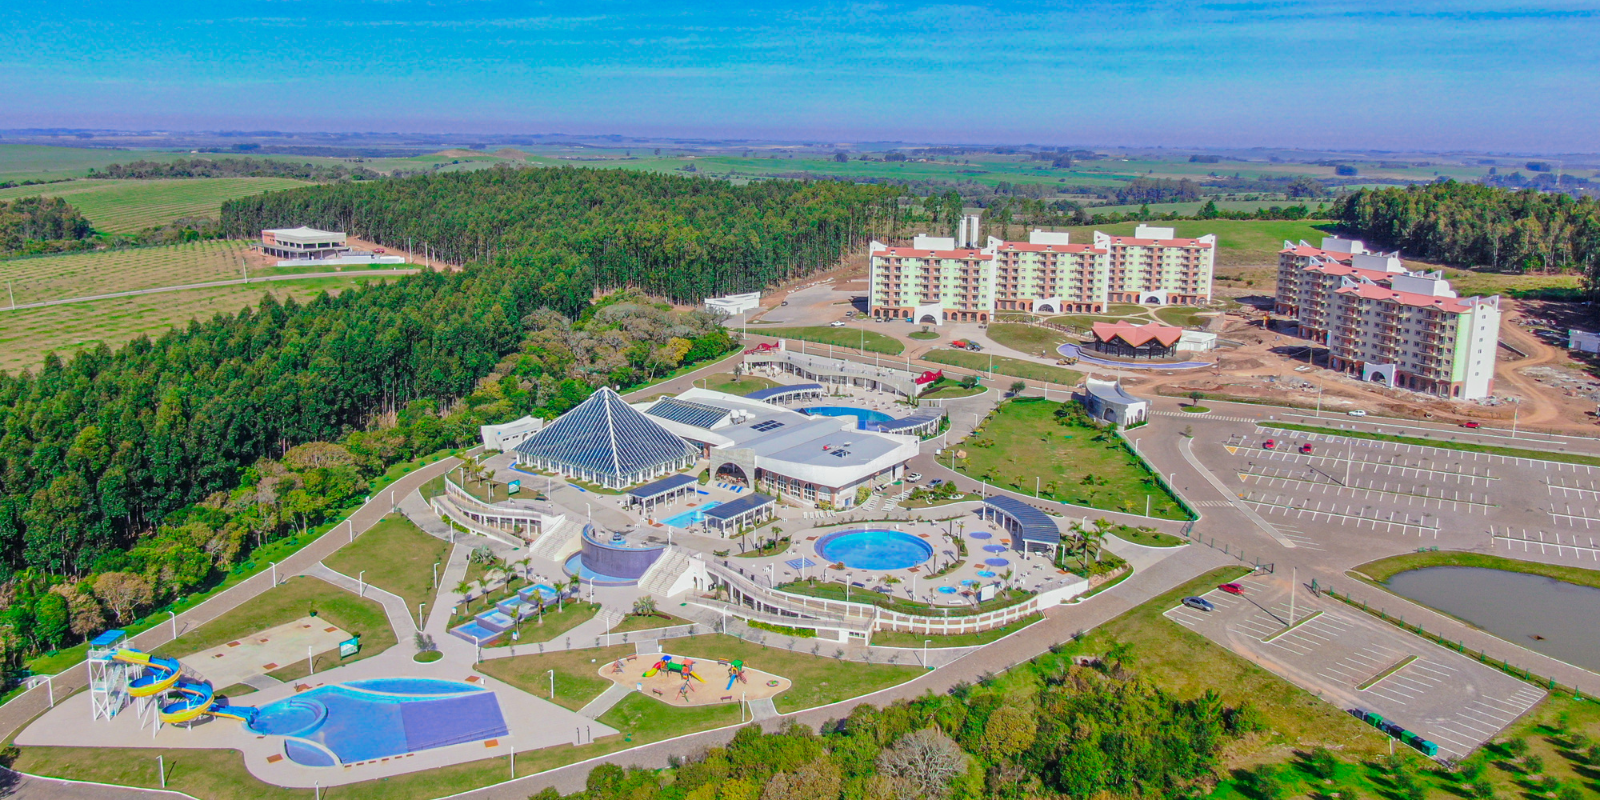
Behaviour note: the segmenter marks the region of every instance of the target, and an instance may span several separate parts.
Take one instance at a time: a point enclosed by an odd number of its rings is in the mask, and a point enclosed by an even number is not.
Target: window
[[[842,458],[849,455],[849,451],[841,449],[835,449],[829,452],[835,457]]]
[[[785,423],[773,420],[767,420],[758,423],[752,426],[753,429],[762,432],[768,432],[779,428],[784,427]]]

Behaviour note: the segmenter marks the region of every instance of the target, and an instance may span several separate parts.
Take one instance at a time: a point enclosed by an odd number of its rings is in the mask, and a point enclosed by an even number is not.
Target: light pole
[[[358,597],[364,597],[364,574],[365,570],[363,570],[358,573]]]
[[[271,578],[272,586],[276,587],[278,584],[276,577],[276,562],[272,560],[271,565]]]
[[[550,697],[553,703],[554,699],[554,669],[549,670],[550,690]]]
[[[423,609],[427,602],[419,602],[418,619],[418,626],[419,630],[425,627],[424,620]]]
[[[437,569],[441,562],[435,562],[433,565],[433,588],[436,589],[438,588],[438,578]]]
[[[169,610],[167,613],[169,613],[171,624],[172,625],[173,639],[178,638],[178,631],[176,623],[176,616],[175,612]]]
[[[928,662],[928,647],[932,640],[925,639],[923,651],[923,666],[928,669],[932,669]]]

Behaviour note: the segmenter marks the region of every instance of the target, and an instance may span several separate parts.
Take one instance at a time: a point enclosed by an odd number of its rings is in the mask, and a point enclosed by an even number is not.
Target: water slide
[[[192,680],[182,676],[182,664],[176,659],[156,656],[134,649],[121,649],[112,656],[116,661],[145,667],[144,674],[129,683],[129,695],[135,697],[157,697],[175,692],[180,696],[171,702],[162,703],[158,709],[158,718],[164,723],[183,723],[208,715],[236,719],[249,723],[258,711],[254,707],[229,705],[224,697],[219,706],[210,682]]]

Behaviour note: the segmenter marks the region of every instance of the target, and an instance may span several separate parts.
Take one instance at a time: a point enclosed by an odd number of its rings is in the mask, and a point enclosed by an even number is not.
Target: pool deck
[[[617,662],[604,664],[598,671],[599,675],[618,686],[637,691],[672,706],[700,706],[724,704],[772,698],[792,687],[790,679],[760,671],[746,664],[744,683],[736,683],[728,690],[729,667],[727,662],[672,654],[673,660],[681,663],[685,660],[694,662],[694,671],[704,682],[690,681],[691,691],[685,696],[679,692],[685,680],[682,676],[663,671],[647,678],[643,676],[664,654],[629,656],[621,662],[621,672],[617,671]]]
[[[202,675],[219,690],[248,680],[305,659],[308,652],[321,653],[336,649],[340,642],[350,639],[350,634],[322,620],[308,616],[205,650],[179,657],[184,666]]]

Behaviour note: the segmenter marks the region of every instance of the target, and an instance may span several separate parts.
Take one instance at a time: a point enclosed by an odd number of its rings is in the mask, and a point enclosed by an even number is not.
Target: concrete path
[[[342,574],[319,562],[299,574],[318,578],[361,597],[373,600],[381,604],[399,642],[408,643],[414,636],[418,630],[416,621],[402,598],[389,592],[369,584],[362,585],[358,580]]]
[[[582,716],[591,719],[597,719],[633,692],[632,688],[618,684],[613,684],[598,697],[582,708],[578,713]]]
[[[1179,444],[1179,448],[1185,460],[1241,513],[1285,548],[1292,549],[1298,546],[1286,537],[1273,525],[1263,518],[1253,509],[1243,503],[1237,495],[1231,491],[1201,462],[1192,453],[1192,439],[1186,436]]]
[[[775,718],[779,716],[772,698],[760,698],[762,699],[753,700],[748,703],[751,711],[753,720],[757,722]]]
[[[261,674],[248,677],[241,682],[259,691],[264,691],[281,686],[284,682],[265,674]]]

